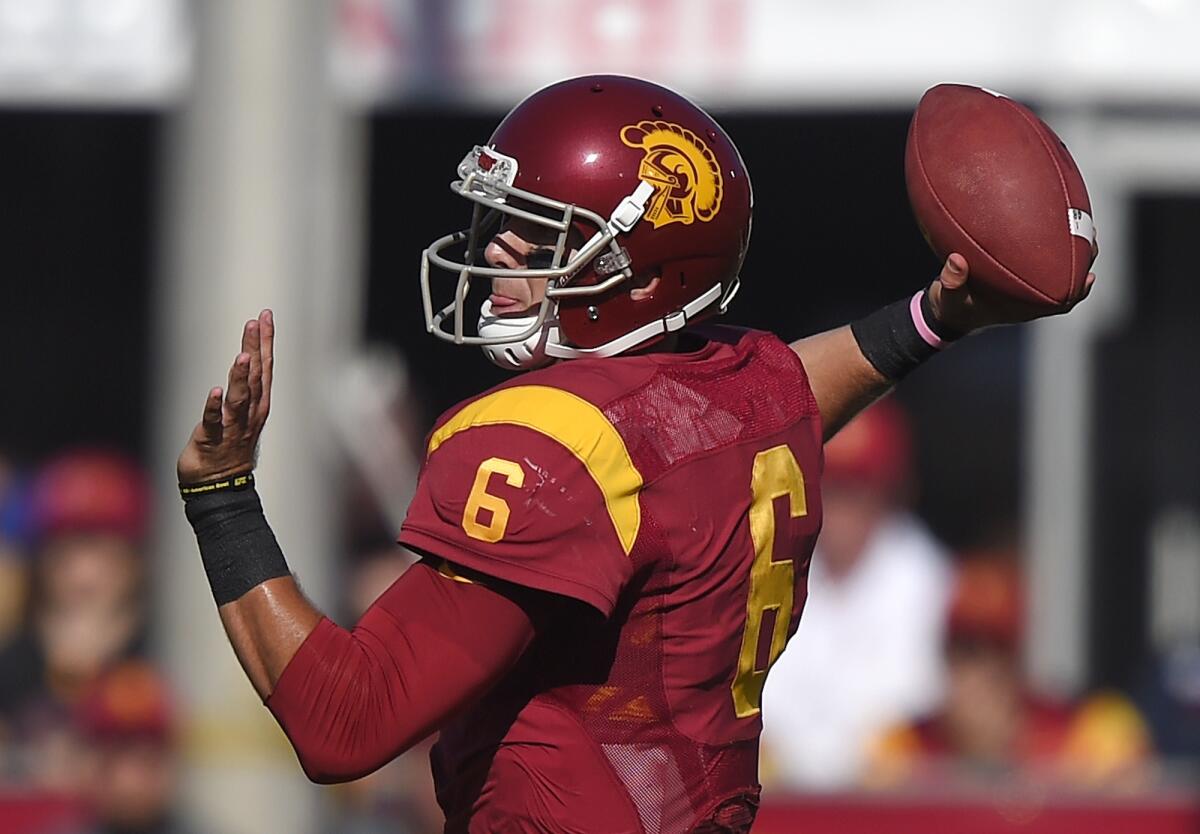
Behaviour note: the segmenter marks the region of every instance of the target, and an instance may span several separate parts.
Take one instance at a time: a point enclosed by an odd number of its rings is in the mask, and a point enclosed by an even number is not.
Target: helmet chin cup
[[[537,315],[502,317],[494,314],[490,300],[485,300],[482,305],[478,325],[478,335],[487,339],[506,338],[513,340],[481,345],[482,350],[491,362],[502,369],[515,372],[535,369],[549,364],[554,359],[546,353],[547,344],[552,338],[557,339],[558,327],[553,313],[544,320],[541,328],[521,340],[516,339],[535,325],[538,319]]]

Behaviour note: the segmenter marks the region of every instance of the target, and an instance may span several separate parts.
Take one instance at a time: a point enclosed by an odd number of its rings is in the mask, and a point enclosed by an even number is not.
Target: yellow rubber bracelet
[[[219,491],[244,489],[254,485],[255,481],[253,473],[247,473],[204,483],[184,485],[180,483],[179,488],[181,496],[185,498]]]

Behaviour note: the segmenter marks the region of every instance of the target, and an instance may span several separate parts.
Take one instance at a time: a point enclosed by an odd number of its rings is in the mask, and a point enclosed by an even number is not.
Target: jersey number
[[[491,543],[500,541],[505,535],[510,512],[507,502],[499,497],[488,493],[487,489],[492,474],[502,474],[509,486],[519,488],[523,486],[525,474],[519,463],[496,457],[492,457],[482,462],[479,467],[463,514],[462,527],[469,537]],[[490,518],[487,524],[480,523],[479,516],[481,510],[490,511]]]
[[[775,499],[788,497],[791,519],[807,515],[803,474],[790,448],[784,444],[759,452],[754,459],[751,481],[752,502],[749,512],[749,526],[755,554],[752,565],[744,631],[739,655],[737,673],[731,688],[737,718],[752,717],[760,712],[762,691],[768,669],[778,658],[785,646],[794,598],[794,565],[790,555],[777,561],[773,558],[776,526]],[[759,664],[759,649],[765,617],[767,611],[774,611],[769,649],[765,664]]]

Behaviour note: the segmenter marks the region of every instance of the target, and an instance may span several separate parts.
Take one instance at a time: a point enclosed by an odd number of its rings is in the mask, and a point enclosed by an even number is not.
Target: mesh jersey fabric
[[[798,357],[769,333],[713,326],[695,329],[708,340],[698,351],[570,361],[519,377],[447,412],[435,426],[413,504],[399,541],[488,575],[581,602],[538,636],[512,672],[483,699],[444,728],[432,756],[439,797],[451,832],[539,831],[674,834],[748,831],[758,804],[757,756],[761,722],[753,692],[782,644],[775,637],[793,634],[803,608],[808,564],[820,523],[821,430],[816,404]],[[790,460],[791,488],[764,492],[758,482],[763,459]],[[763,603],[761,584],[786,565],[788,611]],[[564,414],[547,415],[555,398],[545,388],[586,402],[603,420],[571,400]],[[494,459],[514,464],[496,475]]]

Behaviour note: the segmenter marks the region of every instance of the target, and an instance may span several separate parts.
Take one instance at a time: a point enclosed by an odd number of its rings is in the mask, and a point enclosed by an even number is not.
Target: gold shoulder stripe
[[[534,430],[554,440],[572,453],[580,461],[603,494],[607,510],[626,555],[630,553],[640,528],[640,492],[643,482],[618,431],[595,405],[569,392],[548,386],[528,385],[504,389],[472,402],[454,415],[430,437],[426,455],[431,455],[445,442],[457,433],[476,426],[493,425],[516,425]]]

